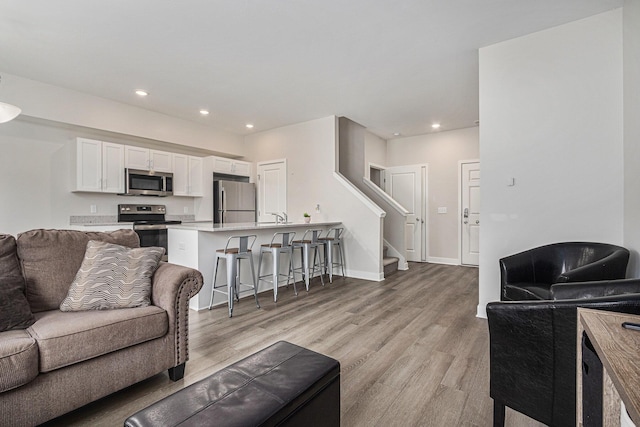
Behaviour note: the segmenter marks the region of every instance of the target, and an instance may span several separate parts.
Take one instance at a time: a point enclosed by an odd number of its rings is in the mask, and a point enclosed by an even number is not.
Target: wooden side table
[[[623,328],[621,324],[626,321],[640,324],[640,316],[590,309],[578,308],[577,355],[577,391],[576,395],[577,425],[583,426],[583,418],[582,338],[584,333],[591,343],[602,364],[603,369],[602,376],[602,426],[620,426],[620,401],[624,403],[631,420],[640,427],[640,332]]]

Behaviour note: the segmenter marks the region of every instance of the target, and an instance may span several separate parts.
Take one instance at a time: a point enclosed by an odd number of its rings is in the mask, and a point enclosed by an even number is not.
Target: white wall
[[[482,224],[480,246],[480,274],[478,315],[484,316],[487,302],[499,299],[499,258],[539,245],[560,241],[599,241],[622,245],[623,239],[622,48],[622,14],[620,9],[480,49],[480,154],[482,165]],[[507,178],[515,178],[515,187],[506,186]]]
[[[640,91],[640,3],[636,0],[625,0],[623,9],[624,47],[624,174],[625,189],[624,198],[624,245],[632,252],[628,272],[628,277],[640,277],[640,164]]]
[[[287,182],[288,198],[287,212],[291,221],[301,220],[303,212],[309,212],[314,220],[335,220],[342,221],[345,227],[345,253],[348,275],[371,280],[380,280],[382,276],[381,253],[382,219],[334,177],[335,164],[336,120],[334,116],[323,118],[254,134],[246,137],[245,142],[249,160],[256,162],[286,158],[288,170]],[[320,204],[320,212],[315,211],[316,204]]]
[[[442,258],[456,261],[459,256],[458,215],[458,188],[459,184],[458,169],[459,160],[479,159],[479,134],[478,127],[434,133],[410,137],[392,139],[387,142],[387,154],[386,167],[428,163],[429,237],[429,258]],[[437,213],[438,207],[447,207],[447,214],[441,214]]]

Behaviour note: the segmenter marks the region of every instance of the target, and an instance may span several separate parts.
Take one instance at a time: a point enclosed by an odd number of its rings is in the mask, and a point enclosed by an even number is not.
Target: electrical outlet
[[[437,211],[439,215],[440,214],[446,214],[447,212],[447,207],[438,207]]]
[[[320,205],[318,204],[316,204],[315,211],[317,213],[321,212],[320,211]]]
[[[95,213],[93,214],[97,213],[97,205],[93,204],[91,205],[90,206],[90,213]]]
[[[188,206],[184,206],[183,210],[184,214],[188,214],[189,213],[189,209]]]
[[[186,246],[184,242],[179,242],[178,246],[179,250],[183,250],[182,251],[186,250]]]

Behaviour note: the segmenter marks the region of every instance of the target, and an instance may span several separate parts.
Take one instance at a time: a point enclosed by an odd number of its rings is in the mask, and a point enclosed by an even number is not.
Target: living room
[[[638,56],[640,13],[637,2],[625,1],[623,7],[521,37],[479,48],[479,151],[482,164],[482,205],[483,219],[476,314],[484,318],[486,303],[500,299],[498,258],[550,242],[578,240],[607,242],[627,247],[632,252],[628,277],[640,277],[640,227],[635,220],[640,213],[640,184],[634,174],[640,163],[640,126],[635,119],[639,111],[640,62]],[[256,161],[290,154],[296,140],[308,139],[317,131],[304,132],[306,126],[319,126],[327,136],[333,130],[332,119],[322,116],[312,123],[292,125],[280,131],[291,135],[286,143],[274,141],[270,153],[258,154],[257,141],[270,135],[244,136],[66,89],[3,72],[0,84],[0,100],[20,106],[29,119],[0,126],[1,144],[7,144],[18,158],[3,156],[1,176],[3,198],[8,194],[0,218],[4,232],[16,233],[41,226],[61,227],[68,223],[68,215],[84,213],[90,204],[98,204],[98,211],[107,211],[113,202],[104,197],[71,199],[52,189],[57,145],[74,133],[62,128],[51,129],[43,120],[162,141],[184,142],[195,148],[211,150]],[[302,195],[290,208],[299,214],[316,204],[313,196]],[[381,236],[369,237],[366,220],[357,236],[376,250]],[[33,181],[26,186],[15,184],[16,173],[22,178],[27,164],[35,169]],[[191,209],[197,215],[197,203],[170,201],[176,210]],[[387,150],[395,150],[403,138],[388,137]],[[18,217],[5,206],[25,206]],[[300,155],[313,158],[316,151]],[[59,99],[65,99],[65,109],[59,105]],[[325,141],[325,148],[333,143],[333,139]]]

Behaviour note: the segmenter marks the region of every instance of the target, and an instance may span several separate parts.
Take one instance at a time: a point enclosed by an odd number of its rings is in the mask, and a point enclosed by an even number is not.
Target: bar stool
[[[256,304],[259,309],[260,307],[257,294],[257,286],[252,253],[251,249],[257,237],[256,235],[250,235],[246,236],[232,236],[228,238],[225,248],[216,250],[216,262],[213,275],[214,275],[210,304],[209,309],[213,306],[214,292],[218,292],[227,295],[228,299],[229,317],[232,317],[234,298],[239,302],[239,287],[242,286],[253,288]],[[252,279],[253,285],[241,283],[240,278],[240,259],[246,259],[250,261]],[[226,262],[227,279],[227,283],[222,285],[216,286],[216,281],[220,258],[225,258]],[[218,288],[227,287],[226,292]],[[232,243],[237,244],[237,247],[231,247]]]
[[[345,277],[344,270],[344,255],[342,243],[342,236],[344,229],[340,227],[335,228],[331,228],[324,237],[319,237],[318,240],[324,244],[324,269],[326,273],[328,271],[330,282],[332,284],[333,268],[340,265],[342,272],[342,277]],[[340,260],[336,262],[333,260],[334,248],[338,248],[338,252]]]
[[[258,270],[258,286],[261,280],[272,284],[274,293],[274,302],[277,302],[278,285],[282,281],[280,277],[286,277],[286,283],[289,284],[289,280],[293,275],[293,249],[292,242],[295,236],[296,232],[278,232],[273,235],[270,243],[261,245],[260,250]],[[272,273],[260,276],[260,273],[264,254],[271,254],[272,258]],[[289,260],[287,274],[280,273],[280,254],[289,254]],[[295,295],[297,296],[297,291],[294,278],[293,282]]]
[[[310,279],[316,272],[316,267],[318,268],[322,284],[324,287],[324,282],[322,274],[322,265],[321,265],[318,253],[318,247],[324,246],[324,244],[318,240],[323,230],[321,229],[308,229],[305,232],[301,240],[293,240],[293,249],[301,248],[301,266],[299,269],[293,268],[295,283],[295,274],[296,270],[300,270],[300,273],[304,279],[307,292],[309,291],[309,283]],[[309,274],[309,257],[311,249],[314,249],[313,268],[311,274]]]

